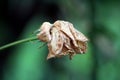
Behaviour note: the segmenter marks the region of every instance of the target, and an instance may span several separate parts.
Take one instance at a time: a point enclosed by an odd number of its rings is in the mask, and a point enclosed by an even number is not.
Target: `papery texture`
[[[48,45],[49,53],[47,57],[47,59],[49,59],[55,57],[60,57],[65,55],[69,55],[70,59],[72,59],[72,56],[79,53],[84,53],[86,52],[87,44],[88,39],[83,35],[85,34],[83,34],[76,29],[74,27],[71,23],[66,21],[62,21],[58,20],[59,21],[54,22],[54,24],[50,24],[49,22],[44,22],[41,27],[40,29],[40,33],[38,34],[37,35],[40,40],[44,42],[45,42],[49,43],[46,45]]]
[[[40,29],[40,33],[37,34],[38,38],[42,41],[45,42],[49,42],[51,40],[50,29],[52,28],[52,24],[49,23],[49,22],[45,22],[41,25]]]

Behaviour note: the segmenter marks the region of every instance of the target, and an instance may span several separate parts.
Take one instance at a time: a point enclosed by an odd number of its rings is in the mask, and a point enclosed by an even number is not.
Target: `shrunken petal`
[[[44,22],[41,27],[40,29],[40,33],[36,35],[38,36],[38,37],[41,41],[49,43],[46,45],[48,45],[49,53],[47,57],[47,59],[49,59],[55,57],[59,57],[67,55],[69,55],[69,58],[72,59],[72,56],[76,54],[83,53],[85,53],[86,52],[87,44],[88,39],[83,35],[85,34],[83,34],[76,29],[74,27],[72,24],[72,23],[66,21],[62,21],[58,20],[59,21],[54,22],[54,24],[50,24],[49,22]]]
[[[52,28],[52,24],[49,23],[49,22],[45,22],[41,25],[40,29],[40,33],[37,34],[38,38],[42,41],[45,42],[49,42],[51,40],[50,29]]]
[[[53,25],[58,28],[61,30],[59,31],[61,31],[69,37],[73,42],[75,46],[78,46],[73,35],[72,34],[69,27],[71,27],[69,25],[70,23],[66,21],[67,22],[63,21],[56,21]]]
[[[48,48],[49,46],[49,52],[48,59],[52,57],[49,56],[54,55],[56,56],[60,54],[63,47],[63,38],[61,33],[57,28],[53,27],[51,30],[51,38],[52,38],[50,43],[47,44],[49,44]]]
[[[70,28],[72,34],[76,40],[84,42],[88,41],[88,39],[80,32],[74,28],[72,24],[69,24],[69,28]]]

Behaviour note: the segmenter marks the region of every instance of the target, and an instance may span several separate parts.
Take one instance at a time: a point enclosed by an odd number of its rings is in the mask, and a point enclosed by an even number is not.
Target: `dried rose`
[[[69,55],[70,56],[70,60],[71,59],[73,55],[80,53],[82,53],[86,52],[86,47],[88,39],[80,32],[74,28],[74,27],[71,23],[66,21],[62,21],[58,20],[59,21],[56,21],[53,25],[48,22],[44,22],[41,27],[40,30],[41,32],[38,34],[37,35],[40,40],[46,42],[48,42],[48,46],[49,52],[47,59],[49,59],[55,57],[60,57],[65,55]]]

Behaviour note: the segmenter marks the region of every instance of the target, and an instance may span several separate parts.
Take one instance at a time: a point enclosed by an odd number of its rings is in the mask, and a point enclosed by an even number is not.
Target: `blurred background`
[[[0,46],[4,45],[11,42],[29,37],[35,36],[34,31],[36,31],[40,26],[43,22],[47,21],[52,23],[57,20],[65,20],[70,22],[74,24],[75,28],[76,28],[83,33],[89,38],[88,47],[86,54],[79,55],[75,55],[72,60],[69,60],[68,56],[47,60],[46,59],[48,52],[47,46],[43,46],[42,48],[38,48],[43,44],[39,41],[33,41],[26,43],[25,43],[0,51],[0,80],[120,80],[120,53],[119,55],[120,49],[120,0],[0,0]]]

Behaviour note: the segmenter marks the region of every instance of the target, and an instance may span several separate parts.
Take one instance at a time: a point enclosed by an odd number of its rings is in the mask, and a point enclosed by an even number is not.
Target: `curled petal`
[[[84,53],[86,50],[86,43],[88,40],[83,34],[74,28],[74,27],[70,22],[69,27],[71,32],[75,39],[77,43],[78,47],[74,46],[73,47],[76,53]]]
[[[78,41],[78,46],[80,47],[75,48],[75,52],[78,53],[85,53],[86,51],[86,44],[87,46],[86,42],[84,42]]]
[[[63,38],[61,32],[57,28],[54,27],[51,29],[51,37],[52,37],[51,41],[48,46],[49,47],[49,55],[48,55],[48,60],[49,58],[52,58],[50,57],[51,55],[58,56],[61,52],[63,46]],[[52,57],[54,57],[52,56]],[[50,56],[49,55],[50,55]]]
[[[52,24],[51,24],[48,22],[44,22],[41,26],[40,31],[41,32],[37,34],[38,38],[42,41],[45,42],[49,42],[51,40],[50,29],[52,28]]]
[[[70,23],[69,22],[61,21],[56,21],[53,25],[59,29],[71,39],[76,47],[78,46],[74,38],[74,37],[71,32],[69,26]]]
[[[76,40],[84,42],[88,41],[88,39],[80,32],[76,29],[74,27],[70,22],[69,27],[72,34]]]

